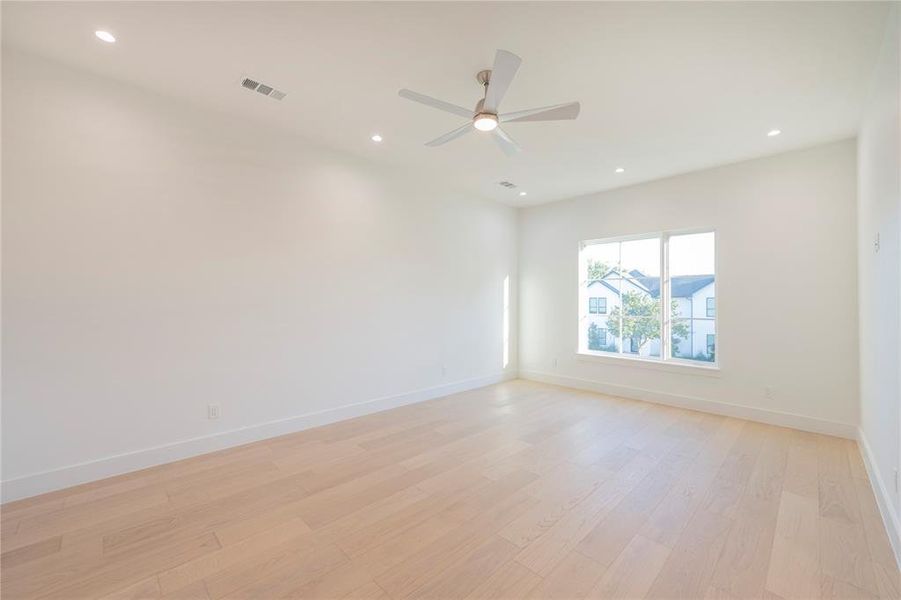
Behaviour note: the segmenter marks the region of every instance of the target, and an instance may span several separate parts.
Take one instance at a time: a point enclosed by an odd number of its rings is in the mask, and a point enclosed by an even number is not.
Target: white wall
[[[856,251],[856,142],[849,140],[522,210],[520,214],[520,372],[522,376],[635,397],[679,404],[850,436],[855,435],[858,418]],[[718,373],[648,367],[614,358],[577,358],[577,270],[579,241],[659,231],[712,227],[717,233]],[[769,385],[772,399],[764,394]]]
[[[109,80],[3,49],[3,387],[2,472],[5,500],[234,443],[495,381],[502,372],[503,279],[516,280],[516,215],[513,209],[437,188],[409,173],[392,172],[235,119],[216,116]],[[375,399],[372,405],[280,421]],[[207,403],[221,403],[222,419],[207,420]],[[514,325],[512,361],[507,373],[516,372]]]
[[[859,191],[858,195],[860,340],[860,383],[862,440],[866,444],[874,486],[897,553],[901,558],[901,519],[901,498],[895,486],[894,473],[901,463],[901,378],[901,332],[901,231],[901,134],[899,72],[901,65],[899,58],[899,9],[895,4],[888,22],[880,60],[873,74],[873,83],[862,121],[858,142]],[[876,253],[874,244],[878,232],[881,249]]]

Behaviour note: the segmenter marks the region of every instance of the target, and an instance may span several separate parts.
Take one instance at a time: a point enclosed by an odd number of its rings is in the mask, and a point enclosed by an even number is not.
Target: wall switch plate
[[[219,418],[221,413],[221,409],[219,404],[208,404],[208,419],[212,420]]]

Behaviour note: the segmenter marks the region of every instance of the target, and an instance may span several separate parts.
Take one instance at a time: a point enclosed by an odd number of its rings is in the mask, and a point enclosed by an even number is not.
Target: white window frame
[[[578,247],[578,292],[577,331],[588,311],[587,300],[583,308],[583,298],[581,277],[583,272],[581,253],[589,245],[659,238],[660,244],[661,312],[660,317],[661,327],[660,358],[641,357],[628,353],[617,353],[587,350],[587,346],[583,349],[580,343],[581,338],[577,337],[576,357],[580,360],[641,367],[646,367],[685,372],[684,367],[690,372],[706,373],[718,376],[721,362],[721,334],[719,324],[719,309],[713,318],[717,346],[714,362],[709,363],[671,356],[672,338],[671,334],[672,320],[670,307],[671,299],[671,290],[669,272],[669,237],[693,234],[714,233],[714,278],[719,293],[719,254],[718,233],[715,227],[692,228],[694,229],[671,230],[624,236],[594,239],[581,241]],[[624,338],[620,344],[627,343]]]

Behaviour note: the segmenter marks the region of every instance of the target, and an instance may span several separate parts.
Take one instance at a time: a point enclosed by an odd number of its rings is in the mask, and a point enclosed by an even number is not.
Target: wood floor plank
[[[824,574],[821,577],[821,583],[819,597],[825,600],[872,600],[879,597],[854,585],[828,575]]]
[[[850,524],[841,519],[835,519],[821,516],[819,520],[821,569],[822,573],[838,581],[850,584],[875,595],[878,591],[873,565],[863,530],[858,525]]]
[[[783,491],[778,512],[777,522],[766,582],[766,590],[785,598],[813,598],[818,595],[820,584],[819,578],[820,568],[818,537],[818,503],[816,497],[803,496],[789,491]]]
[[[349,600],[351,599],[364,600],[391,600],[380,586],[373,582],[360,587],[343,597]]]
[[[421,521],[397,533],[393,532],[383,542],[376,542],[364,551],[351,557],[354,563],[364,569],[374,578],[407,561],[429,548],[443,539],[457,528],[457,524],[437,517],[432,517]]]
[[[61,547],[62,535],[48,538],[38,542],[12,550],[3,553],[0,557],[0,564],[4,568],[10,568],[41,558],[49,556],[59,551]]]
[[[222,548],[203,556],[160,573],[159,581],[162,592],[167,593],[183,588],[199,580],[203,580],[218,572],[246,562],[253,558],[257,558],[268,552],[276,554],[294,547],[299,543],[298,538],[304,538],[300,543],[304,543],[313,539],[310,528],[300,518],[274,530],[267,530],[231,546]]]
[[[735,512],[735,518],[716,563],[710,585],[722,595],[734,597],[744,595],[753,597],[764,596],[766,589],[766,579],[772,552],[789,446],[789,432],[780,428],[770,428],[763,434],[763,444]]]
[[[165,548],[158,548],[153,551],[127,556],[116,562],[102,564],[77,577],[67,577],[53,591],[41,597],[69,600],[73,598],[90,598],[110,593],[132,581],[136,581],[146,578],[154,573],[166,570],[216,551],[220,547],[213,534],[203,534],[192,538],[182,540]]]
[[[900,577],[857,445],[851,441],[719,416],[524,381],[510,381],[74,487],[0,507],[0,570],[3,598],[195,599],[346,598],[397,600],[404,598],[759,598],[769,600],[801,598],[899,598]]]
[[[694,599],[702,597],[706,594],[712,578],[715,566],[732,524],[731,519],[719,514],[707,511],[702,506],[689,521],[665,562],[646,597],[664,599]]]
[[[385,594],[373,581],[368,573],[351,562],[347,561],[339,564],[337,568],[326,572],[317,578],[307,578],[297,582],[292,581],[285,584],[278,595],[284,598],[327,598],[366,597],[366,594],[377,597]]]
[[[470,600],[489,600],[516,599],[525,598],[530,591],[542,582],[542,578],[525,567],[512,560],[508,560],[484,578],[475,589],[465,597]]]
[[[428,584],[446,570],[464,561],[479,549],[485,541],[512,520],[533,505],[533,499],[517,490],[511,490],[508,496],[492,506],[483,506],[482,513],[472,520],[464,523],[456,523],[443,535],[430,544],[384,572],[374,577],[375,581],[393,598],[406,597]]]
[[[671,489],[681,473],[690,466],[691,462],[688,456],[675,454],[669,459],[663,460],[624,497],[575,547],[578,551],[594,560],[605,568],[611,564],[642,529],[647,520]]]
[[[142,580],[102,597],[101,600],[145,600],[158,599],[162,596],[157,577],[155,575]]]
[[[637,483],[653,470],[657,461],[639,454],[635,459],[626,465],[615,477],[604,482],[593,492],[537,539],[532,542],[517,555],[516,560],[540,575],[545,576],[571,551],[588,535],[610,510],[619,503]]]
[[[640,535],[636,535],[603,574],[599,581],[587,594],[586,598],[610,600],[628,600],[645,597],[669,556],[671,549],[648,539]]]
[[[407,597],[441,600],[442,599],[464,597],[475,590],[489,575],[511,559],[518,549],[514,544],[497,536],[491,536],[486,540],[468,556],[458,564],[449,568],[429,581]]]
[[[584,598],[604,573],[605,568],[590,558],[576,551],[570,551],[542,581],[539,585],[532,589],[526,598],[533,599],[573,600]]]
[[[541,501],[531,510],[505,527],[499,534],[521,548],[525,547],[561,519],[564,515],[595,490],[607,476],[603,471],[594,471],[573,465],[564,466],[530,486],[525,491]]]
[[[792,432],[787,461],[784,489],[796,495],[807,497],[817,497],[819,493],[819,478],[816,435],[805,432]]]
[[[211,600],[217,600],[221,598],[249,600],[261,598],[274,598],[291,597],[292,593],[324,579],[328,573],[342,565],[349,563],[349,559],[333,543],[305,545],[291,549],[263,560],[254,560],[235,568],[224,570],[206,579],[205,583]]]

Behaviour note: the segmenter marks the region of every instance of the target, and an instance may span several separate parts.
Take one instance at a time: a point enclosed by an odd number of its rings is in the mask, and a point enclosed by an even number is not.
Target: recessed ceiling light
[[[617,173],[622,173],[626,170],[624,168],[620,167],[619,167],[615,169],[616,174]]]
[[[380,142],[383,140],[382,136],[378,134],[375,134],[371,136],[371,140],[374,142]]]
[[[774,137],[777,136],[781,134],[781,130],[777,129],[772,129],[766,134],[770,137]]]
[[[526,196],[527,194],[528,193],[524,191],[520,191],[519,194],[519,196]]]
[[[99,30],[95,32],[95,36],[101,40],[108,43],[113,43],[117,40],[112,34],[106,31]]]

